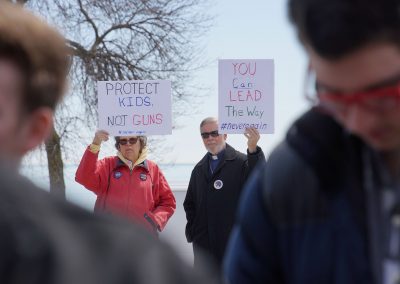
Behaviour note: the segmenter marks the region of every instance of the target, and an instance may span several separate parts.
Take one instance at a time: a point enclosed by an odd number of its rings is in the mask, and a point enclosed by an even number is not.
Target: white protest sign
[[[171,84],[171,81],[161,80],[137,80],[133,81],[97,81],[98,100],[99,128],[108,131],[110,135],[119,136],[172,134]]]
[[[270,59],[249,60],[243,59],[227,60],[219,60],[219,114],[218,116],[220,133],[244,133],[246,127],[256,127],[260,133],[274,133],[274,61]]]

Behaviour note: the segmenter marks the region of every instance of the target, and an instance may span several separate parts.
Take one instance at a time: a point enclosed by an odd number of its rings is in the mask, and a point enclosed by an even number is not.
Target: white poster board
[[[256,59],[258,60],[237,59],[233,60],[229,59],[219,60],[219,114],[218,116],[220,133],[244,133],[246,127],[256,127],[260,133],[274,133],[274,61],[271,59]]]
[[[105,130],[114,136],[158,135],[168,134],[172,133],[171,85],[171,82],[166,80],[137,80],[133,81],[97,81],[98,103],[99,129]]]

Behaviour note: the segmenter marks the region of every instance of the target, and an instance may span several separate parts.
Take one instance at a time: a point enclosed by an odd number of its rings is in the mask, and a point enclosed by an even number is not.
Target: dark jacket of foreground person
[[[209,277],[207,272],[194,271],[183,263],[170,248],[156,240],[147,233],[133,225],[102,216],[95,216],[84,210],[70,204],[52,199],[47,193],[37,188],[28,181],[22,178],[1,170],[0,175],[0,283],[35,283],[39,284],[52,283],[62,284],[67,283],[71,284],[130,283],[168,283],[172,284],[183,283],[216,283]]]
[[[369,221],[367,210],[367,193],[379,180],[374,164],[366,158],[372,156],[371,150],[358,139],[349,134],[330,117],[315,111],[310,111],[297,121],[289,131],[285,141],[273,152],[265,165],[259,168],[250,179],[240,206],[239,220],[233,231],[227,251],[225,266],[225,274],[230,283],[295,283],[299,284],[322,283],[352,284],[357,283],[374,283],[372,273],[374,265],[372,256],[380,243],[373,243],[370,229],[374,230]],[[370,174],[364,175],[367,170]]]

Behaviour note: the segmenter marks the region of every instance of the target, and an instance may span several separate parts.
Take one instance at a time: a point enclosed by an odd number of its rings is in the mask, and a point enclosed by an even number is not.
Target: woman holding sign
[[[176,202],[172,192],[163,174],[157,165],[153,162],[147,159],[147,138],[144,136],[115,136],[115,146],[118,151],[117,156],[113,156],[98,160],[98,156],[101,143],[108,140],[109,136],[107,132],[100,130],[96,132],[92,143],[86,150],[84,154],[77,170],[75,180],[96,194],[97,198],[95,206],[95,212],[105,212],[126,217],[135,221],[143,225],[148,229],[156,234],[164,228],[168,220],[174,212],[176,207]]]

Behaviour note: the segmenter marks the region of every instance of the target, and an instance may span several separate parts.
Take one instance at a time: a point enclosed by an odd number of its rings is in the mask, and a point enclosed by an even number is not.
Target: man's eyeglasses
[[[202,138],[205,139],[209,138],[211,134],[211,137],[215,137],[214,138],[219,136],[218,130],[214,130],[216,131],[206,132],[201,133]]]
[[[306,98],[312,102],[315,106],[320,107],[334,113],[345,113],[352,105],[357,105],[374,112],[383,112],[392,110],[400,105],[400,79],[395,83],[363,91],[350,93],[331,92],[325,90],[319,86],[314,73],[310,69],[307,75],[305,90]]]
[[[129,143],[131,145],[132,145],[136,144],[139,138],[137,136],[136,138],[134,137],[127,139],[120,139],[119,142],[120,145],[127,145]]]

